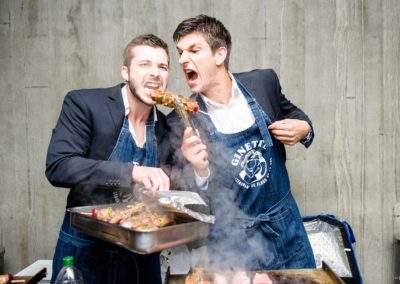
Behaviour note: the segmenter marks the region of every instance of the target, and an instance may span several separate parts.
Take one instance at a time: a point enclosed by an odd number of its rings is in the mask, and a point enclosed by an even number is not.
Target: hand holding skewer
[[[183,155],[187,161],[191,164],[193,168],[200,177],[206,177],[209,172],[208,168],[209,164],[208,158],[207,145],[203,144],[198,131],[194,130],[190,127],[185,129],[183,136],[181,150]],[[194,132],[197,135],[193,135]]]
[[[151,96],[154,101],[165,106],[174,108],[174,109],[182,120],[186,128],[183,135],[181,150],[186,160],[190,163],[197,174],[201,177],[206,177],[209,173],[208,167],[209,165],[207,148],[205,144],[203,144],[198,131],[195,128],[192,118],[192,116],[199,111],[199,107],[196,101],[190,99],[185,97],[175,95],[171,92],[164,92],[158,89],[153,92]]]

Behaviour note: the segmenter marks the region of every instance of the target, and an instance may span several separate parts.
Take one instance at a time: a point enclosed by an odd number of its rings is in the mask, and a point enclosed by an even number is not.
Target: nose
[[[158,66],[157,65],[153,65],[150,69],[150,74],[155,77],[161,76],[160,75],[160,70]]]
[[[189,57],[188,56],[187,51],[183,51],[180,56],[179,59],[178,63],[182,65],[188,62],[189,61]]]

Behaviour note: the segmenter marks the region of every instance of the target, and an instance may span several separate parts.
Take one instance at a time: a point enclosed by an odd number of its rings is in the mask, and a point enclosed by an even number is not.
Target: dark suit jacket
[[[312,122],[304,112],[293,104],[282,94],[279,80],[275,72],[271,69],[267,69],[261,70],[259,69],[248,72],[233,74],[236,79],[241,82],[244,86],[253,96],[270,118],[272,122],[288,118],[304,120],[308,122],[312,128]],[[194,174],[190,165],[184,161],[180,151],[180,147],[182,140],[184,126],[174,111],[168,115],[167,119],[171,130],[171,135],[170,140],[172,145],[173,153],[169,158],[171,164],[178,165],[170,169],[173,187],[186,189],[194,187]],[[213,153],[212,140],[206,130],[205,121],[199,118],[204,114],[196,114],[193,119],[196,127],[198,127],[203,143],[206,143],[210,159],[221,154],[217,152]],[[284,160],[286,159],[285,149],[283,144],[278,141],[274,141],[278,148],[278,151]],[[218,164],[214,169],[211,164],[211,178],[218,170]],[[307,147],[311,144],[314,137],[314,133],[312,129],[311,139],[304,145]],[[198,100],[197,94],[190,96]]]
[[[101,195],[101,191],[109,192],[115,187],[130,188],[133,165],[111,161],[107,161],[117,141],[125,115],[125,111],[121,93],[123,83],[113,87],[107,88],[75,90],[68,93],[65,98],[57,124],[53,131],[47,154],[46,167],[46,176],[52,185],[60,187],[72,187],[68,198],[67,207],[97,204],[97,195]],[[161,112],[157,111],[156,134],[159,146],[157,152],[163,152],[162,147],[163,143],[169,144],[164,140],[167,128],[165,117]]]
[[[233,74],[235,78],[243,84],[246,88],[254,97],[268,115],[272,122],[288,118],[304,120],[308,122],[312,127],[312,122],[304,112],[293,104],[282,94],[279,80],[275,72],[271,69],[264,69],[262,70],[259,69],[247,72]],[[310,142],[307,146],[311,144],[312,140]]]
[[[235,78],[243,84],[246,88],[254,97],[268,115],[272,122],[273,122],[289,118],[290,119],[295,119],[304,120],[308,122],[311,128],[311,138],[304,144],[305,148],[310,146],[314,138],[314,132],[312,127],[312,123],[308,116],[300,109],[293,104],[282,94],[279,80],[275,72],[271,69],[259,69],[248,72],[234,74]],[[286,154],[284,144],[279,142],[278,145],[279,151],[283,156],[286,161]]]

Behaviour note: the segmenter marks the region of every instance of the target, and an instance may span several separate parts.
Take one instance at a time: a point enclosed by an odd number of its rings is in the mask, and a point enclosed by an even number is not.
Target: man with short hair
[[[171,159],[176,163],[180,163],[181,172],[175,171],[171,176],[172,182],[178,182],[180,187],[187,189],[196,184],[193,180],[202,181],[196,190],[208,198],[212,212],[216,218],[216,223],[211,228],[208,245],[212,265],[225,269],[241,267],[253,270],[303,268],[315,267],[313,253],[304,228],[299,210],[291,193],[289,179],[285,164],[285,153],[284,144],[291,145],[301,142],[307,147],[311,144],[314,135],[310,119],[282,94],[278,78],[274,71],[270,69],[234,74],[230,73],[228,67],[231,44],[230,33],[220,21],[210,16],[201,15],[185,20],[178,25],[173,36],[179,55],[179,61],[194,99],[198,101],[201,111],[193,117],[198,136],[193,134],[192,129],[184,127],[174,112],[168,116],[168,123],[173,133],[170,140],[175,153]],[[181,178],[177,178],[180,172],[186,174]],[[188,166],[195,171],[191,175]]]
[[[169,144],[166,139],[167,127],[164,115],[156,109],[150,94],[155,89],[166,90],[169,68],[168,46],[163,40],[151,34],[138,36],[129,42],[124,51],[124,65],[120,70],[125,83],[109,88],[87,89],[70,91],[65,97],[60,116],[49,143],[46,165],[46,177],[56,187],[70,187],[66,208],[130,201],[133,197],[132,186],[137,183],[149,190],[169,191],[169,178],[159,166],[159,158]],[[161,283],[159,254],[139,255],[122,248],[89,236],[70,227],[70,214],[66,211],[53,260],[53,270],[52,283],[62,267],[62,257],[74,255],[76,267],[82,272],[85,284],[96,283]]]

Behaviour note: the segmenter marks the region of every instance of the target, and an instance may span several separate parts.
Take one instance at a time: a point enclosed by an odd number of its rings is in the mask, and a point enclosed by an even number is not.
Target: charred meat
[[[100,220],[114,224],[118,224],[124,227],[132,229],[145,230],[150,230],[159,228],[164,227],[173,223],[173,213],[157,210],[153,208],[147,204],[143,203],[134,203],[136,204],[129,205],[124,209],[115,209],[115,210],[111,207],[100,209],[92,209],[91,216]]]
[[[195,101],[189,98],[175,95],[171,92],[164,92],[159,89],[157,89],[152,92],[151,96],[152,100],[159,104],[163,105],[167,107],[174,108],[177,102],[182,103],[186,111],[192,114],[196,113],[199,109],[198,103]]]

